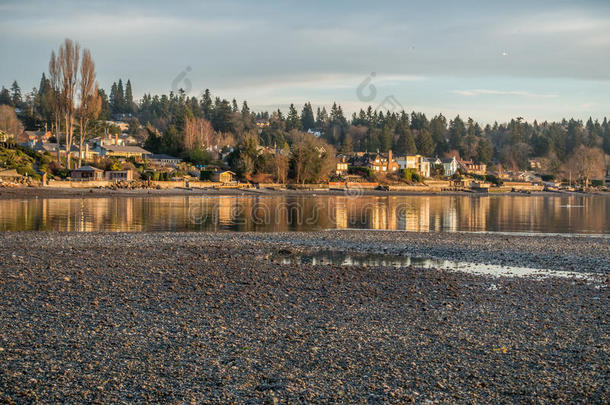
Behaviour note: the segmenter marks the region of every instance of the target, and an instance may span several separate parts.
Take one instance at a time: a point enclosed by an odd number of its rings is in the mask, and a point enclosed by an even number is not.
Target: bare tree
[[[98,93],[98,88],[96,80],[95,64],[88,49],[84,49],[83,52],[80,73],[80,79],[78,83],[80,103],[78,114],[80,120],[79,137],[79,151],[78,166],[80,167],[82,163],[82,152],[84,139],[86,138],[86,132],[90,121],[96,119],[101,109],[101,98]]]
[[[62,104],[65,121],[66,137],[66,151],[67,169],[71,168],[70,150],[73,143],[73,135],[75,111],[75,96],[77,85],[77,81],[79,69],[80,53],[80,45],[70,39],[66,38],[63,44],[59,49],[59,66],[61,74]]]
[[[606,167],[604,154],[602,150],[598,148],[588,148],[582,144],[571,154],[566,164],[566,170],[572,174],[577,176],[584,186],[588,186],[591,178],[599,177],[603,177]]]
[[[0,131],[6,132],[7,134],[12,135],[16,141],[23,132],[24,128],[21,122],[18,118],[13,107],[6,105],[0,105]]]
[[[202,149],[209,146],[214,137],[214,130],[210,122],[202,118],[186,118],[185,125],[184,145],[185,149],[189,151],[197,149]]]
[[[60,165],[60,123],[62,112],[61,76],[59,62],[54,51],[52,51],[49,63],[49,78],[52,90],[53,96],[51,100],[52,107],[54,118],[54,130],[51,131],[55,134],[57,145],[57,161]]]

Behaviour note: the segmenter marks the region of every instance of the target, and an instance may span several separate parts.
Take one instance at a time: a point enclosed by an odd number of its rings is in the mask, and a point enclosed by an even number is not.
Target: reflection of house
[[[368,167],[377,173],[397,172],[399,168],[398,163],[394,160],[392,155],[392,151],[390,150],[387,158],[379,154],[376,155],[373,159],[368,162]]]
[[[165,154],[150,154],[145,156],[151,163],[156,164],[160,166],[167,166],[176,167],[182,160],[179,158],[175,157]]]
[[[422,155],[406,155],[398,158],[396,160],[401,169],[415,169],[421,176],[426,178],[430,177],[431,173],[430,166],[430,161]]]
[[[212,181],[224,183],[229,183],[233,181],[233,176],[236,174],[230,171],[221,171],[219,172],[215,172],[212,176]]]
[[[104,174],[103,170],[90,166],[83,166],[77,169],[76,169],[71,172],[71,178],[74,180],[103,180],[103,174]]]
[[[106,146],[101,147],[101,151],[100,155],[104,156],[113,157],[118,157],[127,158],[132,157],[137,158],[141,158],[145,155],[149,155],[151,153],[142,148],[137,146],[106,145]]]
[[[131,170],[120,170],[118,171],[107,171],[105,174],[106,179],[112,181],[129,181],[133,180],[133,171]]]

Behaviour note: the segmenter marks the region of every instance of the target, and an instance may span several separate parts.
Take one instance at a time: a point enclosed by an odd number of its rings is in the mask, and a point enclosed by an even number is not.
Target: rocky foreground
[[[457,234],[408,234],[369,232],[326,232],[303,234],[168,233],[146,234],[64,234],[40,233],[0,233],[0,403],[117,403],[140,402],[171,403],[491,403],[505,402],[544,403],[608,403],[610,399],[609,298],[608,287],[610,248],[609,239]],[[322,248],[350,251],[426,255],[445,258],[526,265],[597,273],[598,282],[561,278],[534,280],[523,278],[495,278],[448,271],[412,268],[282,265],[279,258]]]

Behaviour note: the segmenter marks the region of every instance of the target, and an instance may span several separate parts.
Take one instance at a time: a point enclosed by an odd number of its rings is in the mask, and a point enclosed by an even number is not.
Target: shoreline
[[[377,197],[390,196],[471,196],[475,197],[498,196],[610,196],[610,193],[547,192],[543,191],[534,191],[530,193],[514,192],[495,192],[485,193],[450,191],[399,191],[359,190],[357,194],[344,191],[323,189],[317,190],[291,190],[255,189],[236,189],[192,188],[142,189],[116,189],[118,190],[95,188],[31,187],[17,187],[13,188],[0,188],[0,200],[40,198],[104,198],[127,197],[159,197],[182,196],[240,196],[244,195],[285,196],[342,196],[348,194],[352,197],[357,196],[373,196]]]
[[[573,265],[582,270],[594,268],[607,281],[610,270],[600,261],[608,257],[608,242],[573,239],[439,234],[416,234],[379,238],[373,233],[336,232],[259,234],[249,233],[88,233],[22,232],[0,234],[0,322],[11,327],[0,330],[0,400],[8,402],[48,402],[343,403],[373,402],[377,403],[476,402],[606,402],[610,396],[607,380],[609,355],[605,343],[608,303],[608,287],[575,278],[496,277],[431,268],[408,267],[283,264],[276,257],[319,249],[368,253],[468,256],[476,249],[481,260],[518,260],[532,264],[541,256],[545,266],[556,269]]]

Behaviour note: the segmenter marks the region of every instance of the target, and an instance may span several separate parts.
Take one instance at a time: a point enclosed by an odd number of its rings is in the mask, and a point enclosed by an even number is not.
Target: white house
[[[444,169],[445,176],[449,177],[456,173],[458,169],[458,163],[454,156],[451,158],[445,158],[441,159],[437,158],[436,159],[433,163],[435,165],[442,165]]]

